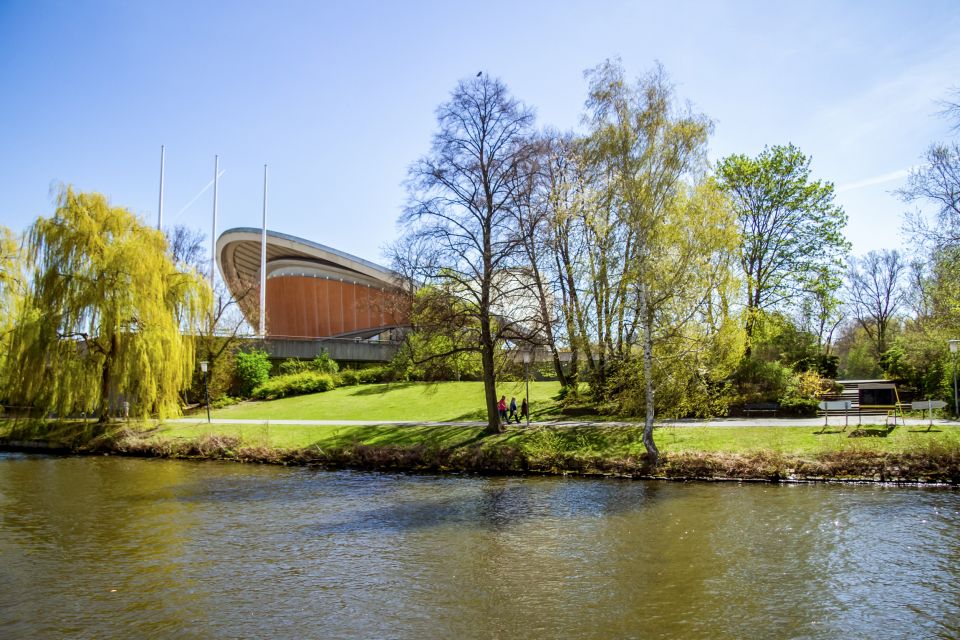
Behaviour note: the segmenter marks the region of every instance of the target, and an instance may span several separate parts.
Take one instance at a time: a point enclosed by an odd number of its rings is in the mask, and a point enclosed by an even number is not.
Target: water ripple
[[[0,638],[213,638],[498,637],[793,638],[956,637],[960,631],[960,501],[955,491],[863,486],[778,486],[656,483],[558,479],[428,477],[141,460],[15,457],[0,458]]]

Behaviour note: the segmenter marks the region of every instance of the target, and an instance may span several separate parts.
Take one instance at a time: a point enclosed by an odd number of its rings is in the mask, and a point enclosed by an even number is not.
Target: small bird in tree
[[[482,75],[482,71],[478,72],[477,71],[476,77],[480,77]]]

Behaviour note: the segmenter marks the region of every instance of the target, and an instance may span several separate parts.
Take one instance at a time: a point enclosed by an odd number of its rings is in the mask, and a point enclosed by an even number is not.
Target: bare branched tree
[[[902,280],[909,266],[897,250],[870,251],[861,259],[851,258],[847,286],[852,314],[873,342],[876,355],[879,359],[888,347],[889,331],[904,298]]]
[[[484,74],[460,82],[449,99],[437,109],[438,131],[434,134],[431,151],[411,167],[408,185],[410,201],[400,221],[408,238],[404,245],[418,250],[395,256],[398,270],[423,286],[433,287],[463,302],[454,306],[460,316],[453,329],[472,340],[458,340],[455,349],[473,349],[481,354],[489,431],[502,429],[497,409],[495,358],[497,345],[510,338],[527,333],[537,314],[526,314],[522,302],[529,286],[519,270],[523,262],[522,241],[516,222],[518,190],[525,182],[522,175],[527,169],[528,140],[534,118],[532,111],[511,97],[502,81]],[[465,328],[475,327],[475,331],[462,334]]]
[[[551,168],[556,152],[553,134],[547,133],[530,141],[530,152],[527,157],[528,165],[519,177],[525,182],[518,187],[517,225],[521,235],[523,250],[526,256],[529,292],[528,298],[536,303],[538,316],[537,321],[528,327],[527,341],[532,346],[543,346],[549,351],[555,372],[562,386],[569,384],[561,362],[555,329],[559,321],[556,300],[556,293],[560,286],[560,277],[552,249],[552,225],[555,213],[552,200],[551,177]]]
[[[203,321],[198,327],[196,349],[197,359],[209,361],[211,385],[213,396],[225,390],[230,378],[218,376],[226,358],[230,358],[252,332],[241,309],[241,304],[259,306],[259,282],[241,280],[232,284],[233,293],[221,279],[215,279],[211,306],[203,315]],[[206,280],[210,279],[210,262],[206,247],[206,237],[204,233],[183,225],[178,225],[166,231],[168,251],[174,263],[183,271],[193,271]]]
[[[563,324],[561,328],[566,335],[570,347],[571,365],[565,382],[576,392],[579,375],[579,363],[581,352],[586,358],[586,362],[591,371],[595,371],[596,365],[590,340],[588,308],[583,296],[590,288],[584,281],[587,248],[585,224],[592,199],[588,193],[586,169],[577,148],[578,142],[572,134],[551,134],[549,138],[548,161],[544,170],[548,190],[547,203],[550,214],[547,245],[555,263],[556,281]]]
[[[204,246],[206,238],[202,232],[183,225],[177,225],[165,232],[169,253],[175,264],[182,268],[192,269],[205,278],[209,277],[209,271],[208,259]]]
[[[920,210],[907,215],[908,227],[917,238],[933,244],[935,248],[960,245],[960,142],[954,141],[934,143],[927,150],[924,157],[925,163],[919,168],[912,170],[906,186],[896,193],[906,202],[932,204],[935,209],[932,223]],[[957,100],[949,100],[942,103],[942,114],[953,121],[953,131],[960,131],[960,89],[954,88],[953,94]]]

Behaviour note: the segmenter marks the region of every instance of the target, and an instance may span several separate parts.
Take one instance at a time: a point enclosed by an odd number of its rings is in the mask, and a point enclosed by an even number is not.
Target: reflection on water
[[[418,477],[170,461],[0,455],[0,637],[379,637],[402,638],[495,637],[793,638],[956,637],[960,634],[960,497],[954,491],[862,486],[784,486],[513,478]]]

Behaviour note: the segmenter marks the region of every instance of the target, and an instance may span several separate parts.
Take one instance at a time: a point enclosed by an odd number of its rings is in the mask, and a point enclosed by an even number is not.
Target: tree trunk
[[[560,361],[553,330],[551,315],[548,308],[546,291],[542,281],[539,269],[534,262],[533,273],[537,290],[541,319],[546,335],[546,339],[551,352],[554,368],[561,386],[566,387],[568,383]]]
[[[641,316],[643,320],[643,367],[645,387],[645,397],[646,413],[643,436],[643,441],[649,462],[653,465],[659,464],[659,452],[653,438],[653,424],[655,415],[654,400],[654,386],[652,376],[652,352],[653,348],[652,331],[652,319],[648,306],[646,284],[641,284],[640,293]]]
[[[112,334],[110,341],[110,351],[106,353],[101,372],[101,410],[99,420],[100,423],[105,423],[109,420],[109,416],[111,404],[111,379],[112,361],[114,356],[119,350],[119,342],[117,334]]]
[[[497,405],[497,395],[494,356],[494,347],[490,325],[489,315],[483,313],[480,320],[481,328],[481,353],[485,398],[488,416],[488,421],[486,429],[487,433],[500,433],[503,429]]]

